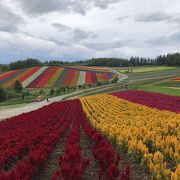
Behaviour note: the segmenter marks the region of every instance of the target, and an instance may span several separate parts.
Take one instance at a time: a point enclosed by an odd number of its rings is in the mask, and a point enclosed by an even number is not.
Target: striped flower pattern
[[[16,70],[0,74],[0,86],[7,88],[8,87],[12,87],[17,79],[18,80],[22,83],[22,84],[24,88],[44,88],[65,87],[75,87],[80,85],[89,84],[93,84],[98,82],[107,81],[117,76],[114,74],[109,70],[102,67],[98,68],[93,67],[75,66],[66,66],[62,67],[54,66],[43,66],[41,67],[26,68],[24,69]]]

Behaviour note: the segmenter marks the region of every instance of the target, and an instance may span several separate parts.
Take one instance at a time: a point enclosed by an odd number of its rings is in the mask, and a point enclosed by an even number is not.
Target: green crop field
[[[178,82],[168,80],[167,81],[163,81],[155,84],[157,86],[170,87],[179,87],[180,89],[180,82],[176,81]]]
[[[129,68],[131,72],[132,69],[132,73],[141,73],[152,72],[161,71],[175,69],[175,67],[161,66],[158,66],[154,67],[146,67],[138,68],[140,67],[136,68]],[[127,68],[125,69],[119,69],[119,72],[124,73],[126,73],[128,69]]]
[[[163,77],[170,76],[174,76],[178,77],[179,74],[180,76],[180,68],[178,66],[177,68],[161,71],[150,72],[138,73],[129,73],[127,74],[129,78],[127,79],[132,80],[144,79],[151,78]]]
[[[157,92],[170,95],[176,96],[180,96],[180,89],[176,89],[167,87],[151,86],[139,86],[138,89],[141,90],[152,92]]]

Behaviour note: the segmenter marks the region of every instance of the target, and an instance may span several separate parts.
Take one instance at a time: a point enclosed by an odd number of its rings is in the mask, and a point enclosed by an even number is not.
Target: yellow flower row
[[[180,161],[180,123],[180,115],[169,111],[162,111],[131,102],[113,96],[111,95],[104,94],[92,96],[84,97],[80,99],[83,107],[83,109],[93,126],[98,129],[105,134],[112,138],[116,138],[119,145],[127,144],[128,153],[137,155],[142,156],[146,163],[148,168],[156,179],[160,179],[162,178],[169,179],[171,176],[171,180],[180,178],[180,167],[178,164]],[[177,165],[176,171],[174,173],[166,167],[165,159],[172,163]]]

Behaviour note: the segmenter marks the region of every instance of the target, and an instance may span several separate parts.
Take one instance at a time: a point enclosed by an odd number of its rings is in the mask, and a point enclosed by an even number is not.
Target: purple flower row
[[[135,103],[138,103],[143,105],[161,110],[166,110],[171,111],[176,113],[180,113],[180,97],[176,96],[171,96],[163,94],[152,92],[147,92],[139,90],[127,90],[129,91],[116,92],[111,94],[113,95],[126,100],[131,101]]]

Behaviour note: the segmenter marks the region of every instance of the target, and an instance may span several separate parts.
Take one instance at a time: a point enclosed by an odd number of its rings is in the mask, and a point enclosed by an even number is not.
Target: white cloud
[[[179,51],[180,43],[180,1],[176,0],[153,0],[148,2],[145,0],[131,0],[75,0],[38,0],[34,1],[24,0],[0,0],[0,61],[7,62],[18,59],[23,59],[29,57],[36,57],[42,59],[49,59],[53,58],[74,60],[83,59],[94,57],[129,57],[135,55],[149,57],[154,57],[159,54],[164,53]]]

